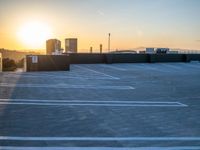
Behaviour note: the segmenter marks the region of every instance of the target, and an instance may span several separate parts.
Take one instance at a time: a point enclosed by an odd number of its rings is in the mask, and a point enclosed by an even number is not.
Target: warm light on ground
[[[50,28],[47,24],[39,22],[30,22],[23,25],[22,25],[17,34],[18,34],[18,37],[21,42],[28,47],[33,48],[39,48],[44,47],[45,43],[46,40],[51,37],[52,32]]]

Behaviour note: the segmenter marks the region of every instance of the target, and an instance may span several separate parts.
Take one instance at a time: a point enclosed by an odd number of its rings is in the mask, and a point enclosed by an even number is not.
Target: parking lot
[[[71,65],[70,71],[62,72],[31,72],[27,73],[11,72],[6,72],[0,73],[0,149],[64,149],[70,149],[75,150],[82,149],[86,150],[101,149],[105,150],[116,149],[142,149],[149,150],[154,149],[193,150],[200,149],[200,62],[194,62],[192,63],[167,63],[145,64],[89,64]]]

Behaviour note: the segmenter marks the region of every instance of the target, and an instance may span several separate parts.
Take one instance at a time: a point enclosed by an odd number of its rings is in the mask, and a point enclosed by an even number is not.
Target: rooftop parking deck
[[[46,149],[102,149],[137,149],[142,148],[146,150],[157,149],[171,149],[175,150],[186,149],[200,149],[200,63],[168,63],[146,64],[87,64],[71,65],[70,72],[38,72],[20,73],[6,72],[0,73],[0,149],[41,149],[46,147]]]

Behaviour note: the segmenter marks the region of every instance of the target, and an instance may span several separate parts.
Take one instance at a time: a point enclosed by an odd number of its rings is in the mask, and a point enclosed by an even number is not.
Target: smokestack
[[[93,47],[90,47],[90,53],[93,53]]]
[[[111,34],[109,32],[108,37],[108,52],[110,52],[110,38]]]
[[[102,50],[103,46],[104,45],[100,44],[100,53],[102,53]]]

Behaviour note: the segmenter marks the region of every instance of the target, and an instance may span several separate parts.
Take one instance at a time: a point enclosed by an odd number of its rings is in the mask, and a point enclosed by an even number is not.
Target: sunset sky
[[[45,40],[48,38],[56,38],[62,40],[62,47],[64,47],[64,39],[77,37],[79,42],[79,50],[84,49],[89,49],[90,45],[95,49],[99,49],[99,44],[103,44],[103,48],[107,50],[107,43],[108,33],[111,33],[111,49],[132,49],[138,47],[165,47],[191,49],[200,49],[200,21],[199,17],[200,13],[200,0],[0,0],[0,48],[15,49],[19,50],[30,49],[45,49]]]

